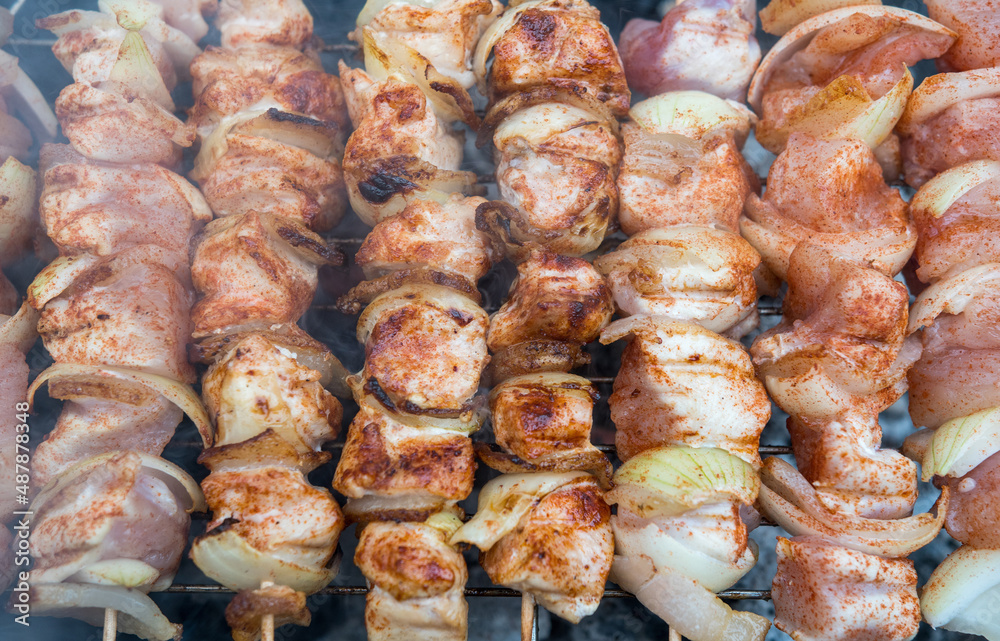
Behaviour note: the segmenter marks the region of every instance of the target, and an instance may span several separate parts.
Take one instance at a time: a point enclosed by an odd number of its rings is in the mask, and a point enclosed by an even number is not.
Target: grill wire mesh
[[[362,279],[361,271],[353,263],[353,256],[368,230],[352,213],[328,236],[350,256],[348,268],[323,270],[316,299],[300,325],[329,348],[354,372],[363,365],[363,348],[355,341],[355,318],[342,315],[333,308],[336,298]],[[340,537],[343,556],[340,574],[333,583],[307,600],[314,620],[309,628],[286,626],[275,633],[279,641],[364,640],[364,578],[351,562],[356,541],[353,526]],[[51,105],[61,89],[73,81],[50,52],[55,37],[34,27],[34,20],[70,9],[96,9],[97,0],[7,0],[1,3],[16,15],[14,32],[5,48],[20,59],[22,68],[34,79]],[[609,584],[599,611],[575,627],[536,608],[536,637],[555,640],[665,639],[668,627],[625,592]],[[184,641],[228,639],[230,634],[222,613],[233,592],[205,577],[192,562],[185,560],[172,587],[152,596],[170,620],[184,624]],[[472,551],[465,553],[469,568],[469,641],[519,640],[520,592],[491,585]],[[365,0],[304,0],[315,18],[316,33],[325,43],[321,53],[325,69],[333,73],[340,58],[352,66],[363,66],[356,45],[346,38]],[[775,565],[774,542],[781,529],[767,523],[752,534],[760,549],[760,563],[733,588],[721,594],[732,606],[773,618],[769,588]],[[602,394],[594,415],[593,441],[617,464],[614,454],[614,431],[607,404],[622,347],[587,346],[593,361],[584,374]],[[102,631],[75,620],[33,616],[29,628],[14,624],[11,615],[0,618],[0,638],[45,641],[67,638],[98,641]],[[655,0],[591,0],[614,35],[634,16],[654,19],[665,9]],[[208,472],[195,461],[202,448],[192,423],[184,421],[163,456],[180,465],[200,481]],[[511,264],[503,263],[480,283],[486,311],[493,312],[502,304],[515,271]],[[904,398],[882,415],[885,447],[897,447],[912,428]],[[474,136],[467,133],[465,170],[475,171],[487,188],[489,198],[498,198],[490,155],[472,144]],[[762,436],[761,455],[790,455],[784,414],[774,406],[772,418]],[[936,564],[957,546],[943,533],[936,541],[913,555],[922,585]],[[358,407],[348,400],[340,438],[327,446],[334,460],[309,476],[313,485],[329,488],[347,428]],[[35,445],[54,424],[60,405],[42,394],[31,424]],[[7,275],[22,293],[32,278],[53,256],[31,256],[9,270]],[[774,157],[751,140],[743,153],[762,178]],[[761,332],[780,321],[780,300],[760,300]],[[28,357],[32,378],[52,362],[39,343]],[[960,635],[921,627],[918,641],[957,639]],[[173,98],[181,109],[191,106],[190,84],[177,87]],[[934,493],[923,483],[915,512],[926,511]],[[209,515],[194,514],[191,537],[202,534]],[[477,489],[496,474],[481,464],[475,480]],[[927,14],[922,1],[884,2]],[[933,63],[923,62],[916,68],[916,82],[934,72]],[[764,52],[778,40],[758,29],[757,36]],[[598,253],[611,250],[625,237],[620,233],[609,237]],[[462,504],[470,515],[476,508],[476,492]],[[202,44],[218,44],[218,32],[213,30]],[[493,440],[488,428],[475,436],[475,440]],[[773,627],[767,639],[789,639]],[[748,347],[757,332],[743,340]],[[761,9],[767,0],[757,0]]]

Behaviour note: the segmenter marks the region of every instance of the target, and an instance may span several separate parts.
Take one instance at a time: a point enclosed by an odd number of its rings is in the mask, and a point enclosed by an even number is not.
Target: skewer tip
[[[529,593],[523,591],[521,605],[521,637],[522,641],[535,641],[537,637],[535,632],[536,628],[536,622],[537,610],[534,597]]]
[[[110,608],[106,608],[105,610],[103,634],[103,641],[115,641],[117,634],[117,610]]]
[[[261,622],[261,641],[274,641],[274,616],[269,614],[263,616]],[[262,589],[274,585],[273,582],[264,580],[261,584]]]

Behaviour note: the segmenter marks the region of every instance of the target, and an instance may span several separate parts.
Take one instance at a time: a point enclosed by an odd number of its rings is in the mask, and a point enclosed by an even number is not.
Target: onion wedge
[[[490,481],[480,491],[477,511],[473,518],[454,533],[449,542],[452,546],[458,543],[471,543],[486,552],[498,541],[515,528],[523,517],[545,496],[562,487],[582,479],[588,479],[589,475],[583,472],[557,473],[514,474],[501,476]]]
[[[986,182],[1000,178],[1000,161],[983,160],[970,162],[950,169],[937,175],[920,188],[910,202],[911,217],[918,220],[922,217],[941,218],[953,204],[974,188]]]
[[[769,4],[759,12],[762,29],[768,33],[780,36],[785,34],[796,25],[806,20],[822,13],[847,6],[872,5],[881,5],[881,0],[772,0]]]
[[[204,496],[197,482],[180,467],[161,458],[138,452],[129,452],[140,457],[142,468],[147,472],[167,484],[179,498],[186,494],[187,512],[203,512],[207,510]],[[119,452],[110,452],[98,455],[77,463],[48,483],[33,500],[30,509],[35,513],[41,512],[48,500],[60,493],[63,489],[72,485],[89,472],[105,464],[106,461],[119,454]]]
[[[768,457],[761,470],[761,486],[759,501],[763,513],[794,536],[816,535],[825,538],[845,547],[869,554],[894,558],[903,557],[919,549],[934,539],[944,523],[950,491],[945,486],[934,506],[936,514],[926,513],[902,519],[890,520],[871,519],[832,511],[821,502],[814,487],[790,464],[775,457]]]
[[[114,586],[68,583],[32,585],[29,594],[33,613],[76,618],[98,627],[103,625],[106,608],[117,612],[117,631],[133,634],[149,641],[181,640],[182,626],[170,622],[147,595],[138,590]]]
[[[935,476],[962,477],[1000,450],[1000,408],[994,407],[967,416],[951,419],[933,431],[933,437],[922,459],[922,481],[929,481]]]
[[[652,562],[646,557],[625,557],[616,555],[611,572],[611,580],[635,595],[640,602],[669,624],[670,628],[692,641],[763,641],[770,627],[770,621],[754,613],[734,611],[713,593],[686,576],[670,573],[655,573]]]
[[[927,17],[909,10],[888,6],[849,6],[831,10],[808,19],[788,31],[763,59],[752,80],[748,92],[748,102],[756,112],[760,113],[765,88],[772,72],[775,68],[809,45],[816,33],[823,28],[834,24],[855,14],[862,14],[876,18],[884,17],[933,33],[957,38],[957,34]]]
[[[677,445],[647,450],[631,458],[616,471],[614,478],[615,488],[608,493],[606,499],[609,504],[619,503],[640,516],[665,515],[675,516],[706,503],[733,500],[751,506],[757,498],[759,482],[756,472],[750,464],[724,450],[710,447],[698,448]]]
[[[1000,595],[1000,550],[977,549],[962,546],[946,558],[935,570],[922,590],[921,599],[921,610],[925,620],[934,627],[964,633],[983,636],[992,640],[1000,639],[1000,621],[996,615],[996,603]]]
[[[960,314],[976,297],[994,292],[1000,287],[1000,263],[987,263],[961,272],[953,276],[940,280],[923,291],[911,307],[907,332],[911,334],[924,327],[932,324],[937,317],[943,314]]]
[[[913,86],[913,79],[908,69],[903,66],[901,78],[892,89],[879,99],[873,100],[858,79],[853,76],[841,76],[835,79],[807,102],[791,114],[785,124],[777,129],[759,127],[756,132],[757,139],[765,148],[774,153],[781,153],[791,133],[805,133],[824,140],[860,139],[874,150],[887,139],[903,113]]]
[[[214,428],[206,410],[199,397],[189,385],[161,376],[135,370],[114,367],[65,363],[56,363],[40,373],[27,391],[27,400],[33,405],[34,396],[40,386],[47,383],[52,387],[58,385],[62,388],[58,398],[69,398],[76,396],[103,398],[128,403],[135,398],[134,385],[162,396],[180,408],[194,423],[202,439],[204,447],[211,447],[214,441]],[[78,390],[68,393],[62,390]]]

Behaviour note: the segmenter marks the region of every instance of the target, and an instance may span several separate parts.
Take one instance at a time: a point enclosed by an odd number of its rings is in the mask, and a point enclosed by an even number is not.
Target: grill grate
[[[165,590],[164,594],[181,595],[225,595],[234,594],[232,590],[220,585],[206,584],[189,578],[173,585]],[[771,590],[747,589],[728,589],[718,595],[728,601],[771,601]],[[501,587],[466,587],[465,596],[471,598],[513,598],[523,596],[518,591]],[[41,32],[37,38],[13,37],[7,42],[14,48],[50,49],[56,40]],[[365,585],[344,585],[340,586],[330,586],[318,592],[316,596],[337,597],[363,596],[369,592]],[[335,42],[321,46],[321,51],[347,56],[358,53],[358,45],[347,42]],[[769,300],[758,305],[759,315],[775,322],[781,315],[780,303]],[[346,246],[347,252],[353,255],[353,249],[361,245],[364,239],[355,228],[345,238],[332,238],[336,243]],[[190,453],[200,450],[202,446],[198,440],[175,439],[169,447],[188,453],[185,457],[190,458]],[[759,449],[761,455],[788,455],[792,453],[791,447],[779,445],[763,445]],[[632,599],[633,595],[621,589],[605,589],[604,599]],[[82,4],[91,9],[96,4],[96,0],[74,1],[61,0],[59,10]],[[335,313],[335,307],[327,300],[313,305],[311,311],[323,313]],[[587,375],[593,383],[608,385],[614,382],[614,376]],[[539,617],[537,604],[532,615],[534,632],[532,638],[538,638]],[[477,176],[482,184],[495,183],[495,176],[490,173],[482,173]],[[343,440],[326,445],[327,449],[337,453],[344,448]],[[16,0],[9,9],[15,14],[25,6],[27,0]],[[598,449],[612,457],[616,448],[612,445],[597,445]],[[200,520],[206,519],[209,515],[195,515]],[[765,521],[762,526],[774,526]],[[342,431],[348,428],[346,420]],[[333,69],[327,63],[328,71]]]

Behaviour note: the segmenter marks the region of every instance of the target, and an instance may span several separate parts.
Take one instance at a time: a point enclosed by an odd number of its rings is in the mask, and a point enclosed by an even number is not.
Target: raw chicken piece
[[[725,98],[741,101],[745,98],[747,87],[761,57],[761,50],[754,35],[756,3],[749,0],[688,0],[674,6],[659,23],[643,19],[631,19],[623,29],[620,40],[620,49],[630,87],[649,96],[676,90],[700,90]]]
[[[939,60],[939,66],[947,70],[965,70],[1000,66],[1000,45],[997,41],[997,35],[1000,30],[1000,3],[996,0],[926,0],[929,16],[958,33],[958,40]]]

